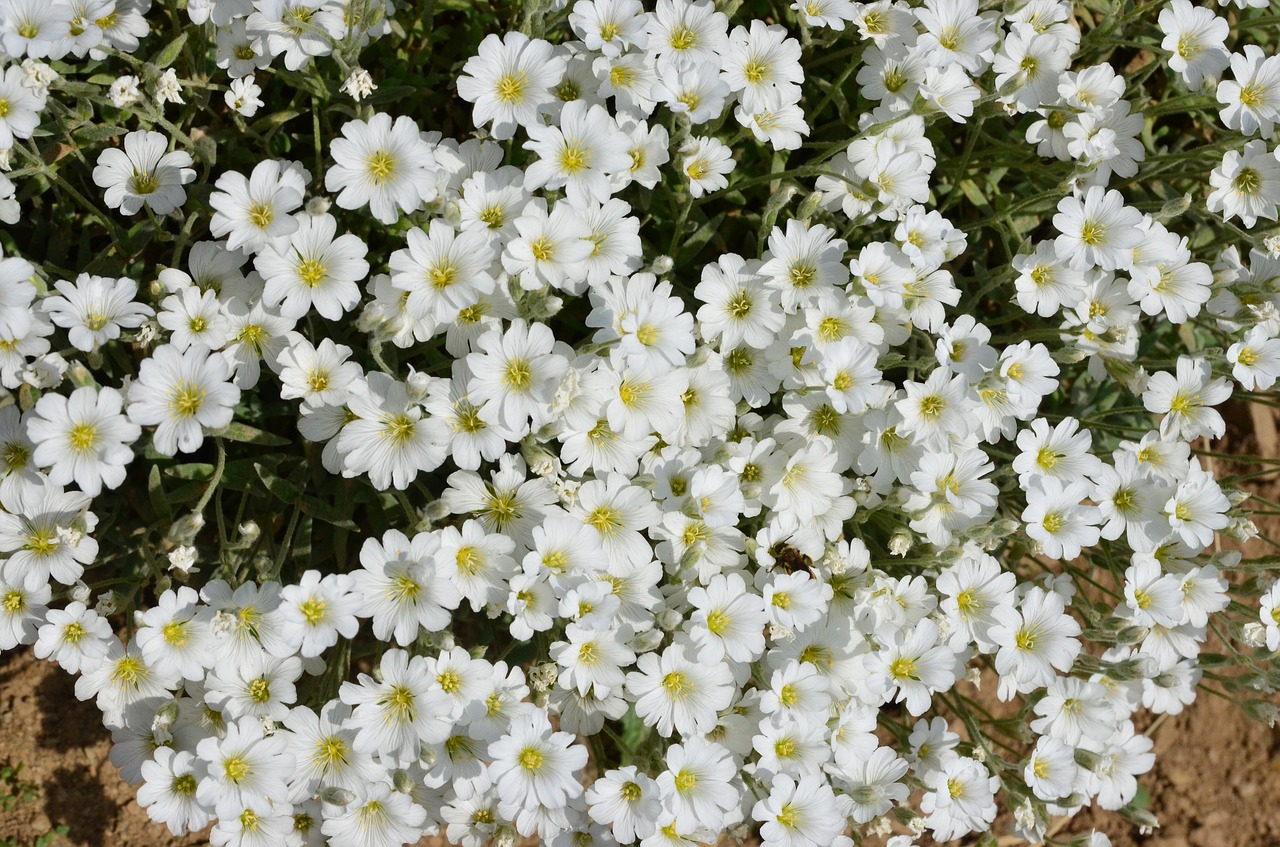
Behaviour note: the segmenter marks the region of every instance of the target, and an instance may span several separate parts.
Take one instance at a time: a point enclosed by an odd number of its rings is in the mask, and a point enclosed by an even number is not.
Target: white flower
[[[353,744],[358,751],[385,756],[416,756],[421,742],[441,743],[449,736],[453,716],[451,703],[445,694],[432,688],[426,661],[422,656],[411,656],[403,650],[391,649],[383,654],[379,664],[379,679],[360,673],[358,683],[344,682],[339,691],[340,700],[354,707],[348,726],[357,731]]]
[[[576,100],[567,104],[561,112],[558,126],[530,125],[527,130],[530,137],[523,146],[539,157],[525,169],[525,188],[530,191],[540,188],[563,189],[568,200],[580,206],[591,200],[602,204],[608,201],[613,191],[610,182],[611,175],[628,170],[632,163],[627,151],[628,138],[619,131],[615,122],[603,107]]]
[[[502,425],[521,437],[529,430],[531,419],[540,426],[560,378],[568,366],[549,327],[539,323],[529,324],[517,318],[505,332],[491,330],[476,341],[477,352],[467,355],[466,362],[473,375],[468,391],[470,398],[484,409],[490,410]]]
[[[481,230],[471,229],[457,232],[440,219],[433,219],[426,232],[416,227],[407,233],[407,249],[394,251],[390,257],[391,281],[396,288],[409,294],[404,307],[413,315],[430,320],[438,325],[456,320],[461,310],[474,305],[482,294],[494,291],[495,281],[489,272],[494,256],[487,233]]]
[[[798,782],[785,774],[773,779],[768,798],[756,802],[752,810],[752,818],[762,822],[761,832],[762,844],[772,847],[828,847],[842,834],[846,826],[848,800],[841,802],[823,777],[813,774],[801,778]]]
[[[1059,213],[1053,217],[1053,223],[1060,233],[1054,243],[1058,259],[1074,269],[1081,270],[1096,267],[1106,270],[1127,269],[1131,263],[1132,249],[1143,240],[1138,226],[1142,219],[1141,213],[1125,205],[1123,196],[1117,191],[1091,185],[1086,191],[1083,202],[1073,197],[1065,197],[1058,204]]]
[[[169,68],[164,71],[156,81],[153,95],[157,105],[162,108],[167,103],[181,104],[185,102],[182,98],[181,93],[182,89],[175,69]]]
[[[34,319],[32,304],[37,290],[31,280],[35,275],[35,270],[30,263],[23,259],[14,257],[0,259],[0,338],[15,339],[27,334],[31,329]]]
[[[1029,692],[1054,682],[1056,669],[1065,673],[1070,669],[1081,648],[1078,636],[1082,633],[1079,624],[1065,612],[1065,604],[1062,595],[1035,587],[1030,588],[1018,606],[1003,606],[995,613],[999,622],[988,631],[992,641],[1001,645],[995,660],[996,670],[1001,676],[998,694],[1001,700],[1010,700],[1015,692]]]
[[[409,796],[396,790],[389,780],[359,787],[360,800],[349,804],[340,814],[325,818],[320,828],[332,847],[387,847],[416,843],[422,835],[428,812]]]
[[[196,343],[201,343],[213,349],[221,348],[228,339],[229,321],[216,292],[211,290],[203,291],[192,284],[161,302],[162,310],[157,316],[157,324],[171,332],[169,342],[180,350],[184,350]]]
[[[1280,339],[1274,338],[1263,326],[1254,326],[1243,339],[1232,344],[1227,353],[1227,359],[1233,365],[1232,374],[1244,389],[1265,391],[1271,388],[1280,376]]]
[[[199,572],[199,568],[195,566],[198,560],[198,550],[193,545],[180,545],[170,552],[168,556],[169,563],[168,570],[178,572],[184,575],[189,575]]]
[[[22,57],[60,59],[68,49],[72,9],[69,4],[44,2],[44,0],[10,0],[0,11],[0,46],[10,57],[17,59]]]
[[[504,141],[512,137],[517,126],[528,128],[535,125],[540,110],[555,100],[551,90],[561,79],[563,64],[555,59],[553,45],[541,39],[531,39],[518,32],[507,32],[503,37],[490,33],[480,44],[476,55],[468,59],[457,82],[459,96],[474,104],[473,121],[478,127],[492,123],[493,138]]]
[[[661,66],[669,65],[678,71],[709,63],[718,64],[727,47],[728,17],[717,10],[709,0],[658,0],[656,7],[648,22],[648,51]]]
[[[274,160],[268,160],[257,164],[249,177],[232,171],[224,172],[218,179],[209,202],[214,211],[210,225],[211,234],[217,237],[226,236],[226,249],[231,251],[243,249],[252,254],[266,246],[270,240],[290,235],[297,229],[298,221],[289,214],[301,206],[311,177],[307,170],[296,163]]]
[[[880,651],[864,658],[867,673],[882,680],[896,692],[895,702],[904,702],[909,713],[916,717],[928,709],[934,692],[947,691],[955,682],[955,667],[954,654],[945,646],[938,643],[939,634],[937,626],[928,618],[916,624],[913,628],[895,630],[891,639]]]
[[[158,427],[153,437],[156,450],[164,455],[195,451],[203,441],[205,430],[216,430],[228,425],[232,420],[234,409],[240,398],[240,389],[230,382],[231,371],[225,359],[199,343],[182,352],[172,345],[163,345],[142,363],[137,381],[131,386],[127,414],[135,424]]]
[[[1264,140],[1271,137],[1274,125],[1280,118],[1280,57],[1266,55],[1260,47],[1254,44],[1245,44],[1241,53],[1230,54],[1230,66],[1233,79],[1219,82],[1216,93],[1218,102],[1224,105],[1219,115],[1226,126],[1247,136],[1257,132]]]
[[[1158,23],[1164,37],[1160,47],[1171,54],[1168,60],[1170,69],[1180,74],[1193,91],[1201,89],[1206,79],[1215,79],[1230,64],[1230,55],[1223,45],[1230,32],[1228,20],[1217,16],[1211,8],[1194,6],[1187,0],[1173,0],[1159,15]]]
[[[1110,810],[1119,809],[1132,800],[1138,791],[1137,776],[1149,771],[1155,763],[1151,740],[1145,736],[1137,734],[1131,721],[1126,720],[1116,726],[1111,736],[1101,743],[1089,743],[1086,748],[1097,755],[1091,776],[1097,795],[1098,805],[1103,809]]]
[[[231,719],[249,716],[279,721],[289,714],[289,705],[298,699],[294,683],[302,676],[302,663],[298,657],[277,658],[260,651],[251,655],[246,661],[235,665],[219,664],[204,679],[205,701]]]
[[[1259,218],[1276,221],[1277,207],[1280,202],[1280,165],[1263,140],[1254,140],[1246,143],[1241,151],[1230,150],[1224,153],[1221,165],[1210,173],[1209,181],[1213,189],[1207,200],[1207,207],[1210,211],[1221,212],[1225,221],[1238,216],[1246,228],[1254,228]]]
[[[72,601],[63,609],[49,609],[44,616],[44,623],[39,626],[33,652],[37,658],[55,661],[69,673],[75,674],[99,664],[107,656],[109,644],[115,640],[109,621],[79,601]]]
[[[297,228],[286,238],[269,244],[255,259],[255,267],[267,282],[261,297],[267,306],[277,308],[284,318],[299,319],[313,309],[323,317],[336,321],[359,304],[361,291],[356,283],[367,275],[369,266],[365,258],[367,247],[359,237],[349,234],[336,237],[337,221],[333,216],[297,213]]]
[[[354,351],[344,345],[336,344],[329,338],[322,339],[318,346],[313,346],[308,340],[300,338],[280,353],[281,398],[298,399],[313,407],[342,405],[358,379],[363,375],[359,363],[347,361]]]
[[[768,25],[762,20],[753,20],[749,29],[739,26],[730,35],[727,48],[722,57],[721,76],[731,90],[737,93],[743,108],[749,112],[761,112],[794,103],[799,97],[804,75],[800,65],[801,44],[793,38],[788,38],[786,28],[779,25]]]
[[[50,297],[43,301],[43,308],[55,324],[69,330],[69,339],[75,348],[88,352],[95,351],[105,343],[121,336],[121,330],[140,327],[153,312],[150,307],[136,301],[137,284],[129,278],[111,279],[82,273],[73,284],[63,280],[54,284],[60,296]]]
[[[355,578],[347,574],[330,574],[323,576],[316,570],[305,571],[298,582],[282,587],[280,613],[283,623],[282,635],[289,643],[298,645],[299,654],[304,658],[318,657],[328,648],[337,643],[339,636],[348,639],[354,638],[357,632],[361,598],[355,592]]]
[[[115,489],[125,480],[125,466],[135,457],[130,446],[141,435],[141,428],[122,414],[123,398],[117,389],[82,387],[73,391],[69,398],[50,393],[41,397],[35,408],[35,416],[28,422],[28,432],[35,447],[32,458],[37,464],[49,468],[49,478],[61,486],[74,481],[86,495],[97,496],[104,486]]]
[[[681,744],[674,744],[667,748],[665,758],[667,768],[656,779],[663,801],[683,828],[691,830],[704,825],[709,821],[722,820],[729,810],[737,808],[740,802],[739,789],[735,787],[737,769],[732,752],[720,744],[694,737]]]
[[[954,64],[975,75],[985,70],[993,58],[993,49],[998,38],[993,14],[979,14],[978,0],[926,0],[924,8],[917,15],[927,31],[920,37],[919,48],[930,61],[944,66]]]
[[[512,721],[508,733],[489,746],[490,776],[502,800],[502,806],[512,811],[540,806],[556,809],[564,807],[569,801],[580,796],[584,790],[576,775],[587,762],[586,747],[574,743],[574,737],[567,732],[553,732],[545,714],[539,711],[516,716]],[[515,815],[505,812],[510,817]]]
[[[611,769],[595,780],[585,793],[588,813],[593,821],[609,826],[618,843],[626,844],[651,837],[656,829],[656,821],[661,811],[661,804],[656,783],[633,765],[617,769]]]
[[[342,458],[342,473],[349,478],[366,473],[375,487],[382,490],[391,486],[404,490],[421,471],[433,470],[443,462],[448,453],[445,434],[435,421],[424,417],[422,407],[409,399],[406,385],[380,372],[369,373],[365,381],[366,391],[352,391],[346,402],[354,418],[343,424],[335,445]]]
[[[151,820],[165,824],[173,835],[178,836],[203,829],[212,819],[211,809],[200,803],[196,797],[198,782],[196,771],[197,761],[191,751],[178,751],[166,746],[156,748],[153,758],[141,764],[142,786],[138,788],[137,798],[139,805],[146,809]]]
[[[287,740],[283,734],[264,736],[261,725],[256,718],[246,717],[228,724],[224,738],[213,736],[202,739],[197,746],[197,755],[205,767],[197,788],[196,798],[204,807],[215,809],[218,817],[225,820],[238,818],[245,809],[253,809],[255,814],[267,815],[274,804],[286,803],[288,793],[286,783],[295,765],[294,756],[287,751]]]
[[[707,732],[715,724],[717,712],[728,707],[732,699],[733,685],[729,669],[722,663],[696,664],[689,653],[677,645],[665,649],[660,657],[653,653],[642,654],[637,663],[638,671],[627,674],[626,689],[635,699],[636,712],[646,725],[655,726],[662,737],[670,737],[674,731],[686,737]]]
[[[118,208],[123,215],[134,215],[145,206],[158,215],[165,215],[182,206],[186,199],[184,185],[195,180],[192,157],[184,151],[167,152],[169,142],[160,132],[138,131],[125,135],[124,149],[108,148],[101,153],[93,173],[94,183],[105,190],[104,199],[109,208]]]
[[[253,73],[249,75],[235,79],[230,82],[229,89],[224,95],[224,99],[228,107],[245,117],[253,117],[265,103],[261,100],[262,88],[257,85]]]
[[[728,181],[726,175],[734,170],[736,164],[732,157],[732,151],[720,141],[714,138],[698,136],[692,138],[680,149],[681,159],[681,170],[690,180],[689,191],[692,198],[698,198],[707,193],[717,191],[728,186]]]
[[[1280,582],[1275,582],[1261,599],[1259,616],[1262,624],[1265,628],[1265,641],[1267,649],[1273,652],[1280,650]]]
[[[694,610],[688,621],[686,629],[695,645],[699,647],[698,659],[704,662],[720,662],[725,657],[737,662],[750,662],[760,657],[766,647],[762,629],[767,619],[763,599],[748,590],[742,576],[738,574],[720,575],[711,578],[706,587],[694,587],[689,594],[689,603]]]
[[[1230,503],[1212,474],[1200,468],[1197,462],[1192,462],[1185,479],[1181,481],[1171,497],[1164,505],[1164,512],[1168,518],[1169,526],[1184,544],[1199,549],[1209,547],[1213,542],[1215,532],[1226,528],[1231,523],[1226,514],[1230,507]]]
[[[1221,437],[1225,432],[1225,421],[1213,407],[1226,401],[1232,394],[1230,382],[1224,378],[1213,378],[1211,365],[1206,359],[1179,356],[1176,367],[1176,376],[1165,372],[1152,375],[1142,398],[1147,411],[1165,414],[1160,423],[1160,434],[1166,438],[1175,436],[1189,442],[1202,436]]]
[[[374,635],[383,641],[391,639],[403,646],[411,645],[421,629],[436,631],[446,628],[450,620],[449,610],[457,608],[462,598],[457,589],[439,570],[433,558],[437,542],[426,534],[418,534],[411,540],[396,529],[385,532],[381,540],[370,538],[365,540],[360,553],[362,569],[353,574],[355,589],[361,596],[360,616],[371,617]]]
[[[21,67],[10,64],[0,76],[0,148],[7,149],[13,147],[16,139],[29,139],[40,123],[40,112],[45,108],[45,97],[31,90],[24,85],[24,75]],[[0,41],[5,35],[0,31]]]
[[[546,285],[573,293],[581,293],[587,278],[586,262],[592,252],[591,231],[577,210],[567,202],[557,202],[549,209],[544,198],[534,198],[528,202],[513,223],[517,235],[508,242],[502,254],[502,267],[508,274],[517,275],[522,290],[535,291]]]
[[[346,122],[341,129],[342,138],[334,139],[330,146],[330,153],[336,164],[325,173],[325,189],[339,192],[336,202],[340,208],[352,210],[367,206],[374,217],[383,224],[393,224],[404,213],[414,212],[435,198],[437,161],[431,147],[423,138],[416,123],[406,115],[393,118],[385,113],[377,113],[367,122],[360,120]]]
[[[929,792],[921,799],[921,810],[927,814],[926,822],[932,832],[934,839],[940,842],[950,841],[974,831],[986,830],[994,820],[997,810],[994,794],[1001,784],[999,778],[990,774],[982,763],[972,758],[957,757],[946,762],[932,778]]]
[[[246,22],[247,29],[258,37],[259,48],[271,56],[284,55],[285,68],[298,72],[313,56],[328,55],[331,51],[331,39],[339,33],[327,33],[317,25],[321,19],[316,14],[324,4],[324,0],[259,0],[253,6]]]
[[[1083,548],[1090,547],[1099,542],[1100,532],[1097,527],[1100,517],[1096,507],[1080,504],[1090,493],[1090,486],[1082,481],[1065,483],[1054,477],[1041,477],[1034,480],[1027,489],[1027,506],[1021,516],[1027,527],[1027,534],[1041,544],[1046,555],[1067,560],[1077,558]]]

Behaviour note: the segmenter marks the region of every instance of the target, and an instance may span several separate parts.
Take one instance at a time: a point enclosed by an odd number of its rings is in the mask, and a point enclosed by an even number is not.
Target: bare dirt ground
[[[172,837],[165,828],[151,823],[135,801],[135,789],[122,781],[108,759],[110,740],[94,704],[75,700],[73,679],[53,665],[39,662],[26,649],[0,656],[0,766],[23,766],[16,778],[0,779],[0,847],[192,847],[209,843],[204,836]],[[1157,755],[1156,769],[1139,780],[1151,796],[1150,810],[1161,820],[1161,827],[1146,836],[1113,813],[1087,811],[1054,827],[1059,835],[1085,835],[1095,828],[1109,835],[1115,847],[1277,847],[1280,843],[1280,731],[1250,720],[1234,704],[1203,694],[1183,714],[1160,721],[1151,731]],[[1240,455],[1280,456],[1276,418],[1265,408],[1237,406],[1228,410],[1230,428],[1226,441],[1215,448]],[[1280,501],[1280,482],[1271,481],[1253,487],[1261,496]],[[1218,472],[1257,470],[1246,465],[1225,468],[1219,459]],[[1273,537],[1280,538],[1280,521],[1262,527]],[[1249,552],[1259,553],[1267,549],[1255,542]],[[1019,843],[1001,838],[1001,847]],[[65,838],[54,830],[66,826]],[[433,838],[423,844],[442,844]]]

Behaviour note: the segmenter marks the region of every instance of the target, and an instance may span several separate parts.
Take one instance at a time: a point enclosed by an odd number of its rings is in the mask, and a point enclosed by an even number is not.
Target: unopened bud
[[[1187,193],[1179,197],[1174,198],[1165,202],[1156,217],[1157,221],[1164,222],[1181,215],[1189,209],[1194,199],[1191,193]]]
[[[1261,648],[1266,646],[1266,632],[1264,627],[1259,621],[1252,621],[1245,624],[1242,629],[1242,640],[1246,646],[1254,648]]]
[[[323,803],[341,807],[345,807],[351,803],[356,799],[356,795],[352,791],[339,787],[331,786],[322,789],[316,797]]]
[[[392,781],[394,790],[402,794],[411,795],[416,783],[408,770],[402,769],[397,769],[393,772]]]
[[[331,201],[326,196],[316,196],[309,199],[305,205],[306,212],[310,215],[315,216],[321,216],[327,213],[331,206]]]
[[[73,601],[87,604],[91,597],[91,590],[87,584],[82,580],[77,580],[70,590],[69,595]]]
[[[412,371],[405,381],[406,391],[409,401],[416,403],[420,403],[426,398],[429,391],[432,379],[429,375],[423,372]]]
[[[823,199],[823,194],[819,191],[813,191],[801,202],[797,210],[796,218],[803,220],[810,218],[816,213]]]

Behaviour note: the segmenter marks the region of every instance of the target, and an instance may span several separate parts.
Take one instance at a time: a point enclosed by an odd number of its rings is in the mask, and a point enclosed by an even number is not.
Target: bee
[[[780,543],[770,550],[775,559],[776,566],[780,568],[789,574],[799,571],[812,575],[813,559],[794,546],[784,543]]]

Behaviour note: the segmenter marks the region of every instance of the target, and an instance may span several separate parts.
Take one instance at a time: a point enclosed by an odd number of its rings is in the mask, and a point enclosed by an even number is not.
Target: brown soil
[[[38,661],[28,648],[0,656],[0,765],[22,766],[16,780],[38,787],[38,796],[27,802],[12,781],[0,787],[0,798],[0,846],[34,847],[36,840],[65,824],[68,836],[41,846],[72,845],[79,847],[190,847],[209,843],[202,837],[173,838],[164,826],[153,823],[135,801],[135,789],[122,780],[109,760],[110,736],[93,701],[79,702],[74,695],[75,678],[52,663]]]
[[[13,781],[0,782],[0,847],[30,847],[61,824],[69,828],[65,838],[42,840],[39,847],[123,845],[127,847],[192,847],[209,843],[204,836],[172,837],[164,827],[152,823],[135,802],[135,789],[122,780],[108,759],[110,740],[94,704],[75,700],[74,679],[53,665],[37,661],[28,649],[0,655],[0,766],[23,766],[17,780],[37,787],[28,802]],[[1057,822],[1053,829],[1058,835],[1085,835],[1095,828],[1109,835],[1115,847],[1277,847],[1280,843],[1280,731],[1248,719],[1236,705],[1203,693],[1183,714],[1155,722],[1147,730],[1155,740],[1156,769],[1139,779],[1151,795],[1150,808],[1162,826],[1146,835],[1114,813],[1087,810],[1070,821]],[[1266,407],[1240,405],[1227,409],[1230,429],[1226,440],[1214,448],[1239,455],[1280,456],[1276,419]],[[1258,494],[1280,501],[1280,483],[1270,481],[1254,486]],[[1230,467],[1219,459],[1214,469],[1220,473],[1258,470],[1250,466]],[[1280,521],[1273,520],[1261,528],[1273,538],[1280,538]],[[1248,552],[1258,554],[1267,549],[1256,542]],[[1001,847],[1021,842],[1000,838]],[[423,844],[441,845],[439,839],[426,839]]]

